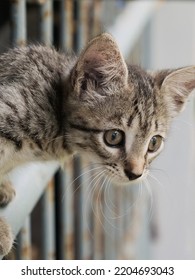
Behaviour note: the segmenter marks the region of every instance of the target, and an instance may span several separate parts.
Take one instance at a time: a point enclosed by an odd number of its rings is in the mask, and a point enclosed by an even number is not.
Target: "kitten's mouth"
[[[118,176],[114,178],[112,178],[112,180],[113,184],[119,186],[130,186],[132,184],[141,183],[139,182],[143,181],[143,177],[142,176],[137,179],[132,180],[128,180],[128,179],[124,177],[122,179],[121,177],[117,178]]]

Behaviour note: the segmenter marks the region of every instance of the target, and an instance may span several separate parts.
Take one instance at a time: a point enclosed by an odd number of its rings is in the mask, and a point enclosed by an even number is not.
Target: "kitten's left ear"
[[[189,95],[195,88],[195,66],[189,66],[191,67],[186,67],[175,70],[166,70],[158,72],[155,76],[155,79],[160,88],[160,92],[165,95],[168,99],[169,104],[171,104],[172,113],[171,111],[173,117],[177,115],[178,113],[182,111],[185,106],[185,104]]]
[[[73,70],[72,77],[72,83],[74,88],[79,95],[83,97],[90,93],[98,88],[100,93],[102,89],[107,89],[111,86],[115,85],[119,87],[127,84],[128,72],[126,64],[118,47],[115,41],[111,35],[106,33],[104,33],[98,36],[91,40],[79,57],[78,61],[76,65]],[[102,91],[101,95],[109,94],[113,94],[112,90],[107,90],[106,93]]]

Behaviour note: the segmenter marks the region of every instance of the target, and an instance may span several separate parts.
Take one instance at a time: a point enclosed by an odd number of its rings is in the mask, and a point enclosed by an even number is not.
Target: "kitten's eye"
[[[157,151],[160,147],[163,139],[160,135],[155,135],[157,136],[153,136],[150,141],[149,144],[148,148],[148,152],[153,153]]]
[[[112,147],[116,147],[120,146],[124,144],[124,132],[119,130],[116,130],[112,129],[114,130],[109,130],[104,133],[104,140],[106,144],[107,145]]]

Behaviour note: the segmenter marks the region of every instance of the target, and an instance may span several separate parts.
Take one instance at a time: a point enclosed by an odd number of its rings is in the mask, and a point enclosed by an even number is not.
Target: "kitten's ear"
[[[103,91],[101,93],[101,88],[108,88],[111,84],[119,87],[123,85],[127,84],[128,72],[126,64],[117,45],[112,36],[106,33],[104,33],[98,36],[91,40],[79,57],[78,61],[76,65],[73,70],[72,77],[72,82],[73,86],[76,91],[80,96],[84,96],[88,92],[96,90],[97,88],[100,89],[101,95],[105,95]],[[109,94],[109,89],[108,91],[107,89],[106,94]],[[114,94],[111,90],[110,94]]]
[[[161,93],[166,95],[168,99],[169,104],[171,104],[172,114],[172,116],[176,116],[178,113],[182,111],[185,106],[185,104],[189,95],[195,88],[195,66],[189,66],[191,67],[186,67],[175,70],[166,70],[158,72],[155,76],[156,81],[159,86]]]

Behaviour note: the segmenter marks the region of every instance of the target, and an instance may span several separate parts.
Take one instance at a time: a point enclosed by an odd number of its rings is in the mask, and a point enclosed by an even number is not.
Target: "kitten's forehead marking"
[[[127,154],[130,151],[135,140],[138,128],[138,119],[135,115],[135,118],[132,119],[132,122],[130,128],[127,124],[127,122],[125,118],[123,118],[122,123],[123,121],[123,125],[125,128],[125,133],[126,137],[125,142],[125,149]]]

